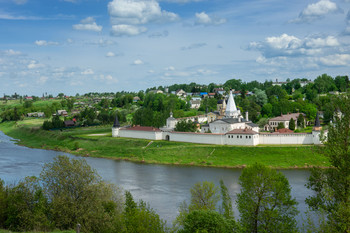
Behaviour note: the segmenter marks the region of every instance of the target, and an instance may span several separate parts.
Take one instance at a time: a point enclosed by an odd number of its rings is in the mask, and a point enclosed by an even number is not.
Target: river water
[[[90,166],[96,169],[103,179],[120,187],[131,192],[136,200],[141,199],[149,203],[152,208],[169,224],[174,220],[178,213],[178,205],[185,200],[189,203],[190,195],[190,189],[195,183],[203,181],[211,181],[218,185],[222,177],[234,201],[239,190],[238,179],[241,173],[240,169],[211,168],[201,167],[177,166],[143,164],[96,158],[84,158]],[[39,176],[43,164],[52,161],[55,156],[64,154],[66,153],[39,149],[32,149],[16,145],[14,140],[0,132],[0,178],[8,184],[13,184],[27,176]],[[310,173],[306,170],[281,170],[288,179],[292,188],[292,195],[299,203],[298,208],[301,213],[297,218],[299,227],[301,226],[303,217],[306,210],[305,198],[313,193],[304,186]],[[74,155],[66,154],[66,155],[76,158]]]

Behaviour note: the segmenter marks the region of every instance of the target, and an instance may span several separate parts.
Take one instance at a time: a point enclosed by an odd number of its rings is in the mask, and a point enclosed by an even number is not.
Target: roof
[[[220,120],[225,122],[231,124],[237,123],[247,122],[247,120],[243,118],[242,117],[240,122],[239,122],[238,118],[222,118],[224,119],[220,119]]]
[[[151,127],[147,126],[133,126],[135,127],[125,128],[122,130],[128,130],[143,131],[156,132],[160,132],[162,131],[158,128]]]
[[[75,124],[76,123],[72,120],[66,120],[68,121],[64,121],[65,126],[74,126]]]
[[[321,126],[320,123],[319,117],[319,113],[317,112],[315,123],[315,127],[320,127]]]
[[[259,133],[250,129],[246,129],[248,128],[244,129],[235,129],[226,133],[227,134],[252,134],[250,135],[255,134],[259,134]]]
[[[254,123],[248,123],[246,124],[252,127],[259,127],[259,125]]]
[[[215,93],[208,93],[209,96],[215,96]]]
[[[294,131],[286,128],[281,128],[283,129],[279,129],[275,132],[280,133],[294,133]]]
[[[121,127],[120,126],[120,124],[118,118],[118,116],[117,113],[114,121],[113,128]]]
[[[283,115],[276,117],[270,119],[269,121],[289,121],[292,119],[290,118],[297,119],[300,114],[303,114],[301,113],[290,113],[292,114]]]

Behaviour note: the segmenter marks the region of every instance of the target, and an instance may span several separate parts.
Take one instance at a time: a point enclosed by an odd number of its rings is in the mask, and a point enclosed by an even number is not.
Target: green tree
[[[186,216],[184,221],[183,228],[177,232],[181,233],[229,233],[234,231],[234,225],[217,212],[212,210],[194,210]]]
[[[350,148],[350,94],[349,94],[335,98],[332,103],[337,110],[333,116],[333,122],[328,129],[328,134],[322,138],[325,145],[321,150],[324,155],[329,158],[332,167],[327,169],[313,168],[307,185],[310,189],[314,191],[315,195],[308,198],[306,201],[312,210],[325,212],[328,220],[327,225],[334,232],[350,232]]]
[[[191,120],[185,121],[187,120],[180,120],[175,126],[175,127],[174,131],[183,132],[193,132],[197,131],[196,125]]]
[[[277,128],[278,129],[284,129],[285,127],[284,123],[283,122],[279,122]]]
[[[215,210],[218,202],[220,198],[218,194],[218,189],[215,185],[214,183],[205,181],[201,183],[196,183],[192,189],[190,190],[191,194],[191,202],[189,206],[189,211],[196,210]]]
[[[132,196],[130,192],[126,190],[125,195],[125,204],[123,216],[125,228],[123,232],[128,233],[137,233],[142,232],[157,233],[166,232],[166,227],[164,221],[160,219],[159,215],[145,203],[141,200],[138,204],[134,201]]]
[[[241,191],[237,197],[237,207],[240,213],[240,220],[241,226],[244,232],[297,232],[295,216],[298,212],[296,208],[297,202],[290,196],[291,189],[287,179],[282,173],[259,164],[256,164],[243,170],[242,174],[239,179],[239,183],[241,186]]]
[[[297,119],[297,123],[298,127],[303,128],[305,128],[305,120],[303,114],[299,114],[298,118]]]
[[[295,121],[292,117],[289,123],[289,129],[294,131],[295,129]]]
[[[60,229],[74,229],[77,223],[81,223],[83,232],[111,232],[116,231],[117,224],[121,211],[121,197],[118,191],[114,186],[104,183],[96,172],[82,159],[70,159],[66,156],[58,156],[50,163],[44,165],[40,177],[44,190],[50,202],[50,215],[55,223],[55,226]]]

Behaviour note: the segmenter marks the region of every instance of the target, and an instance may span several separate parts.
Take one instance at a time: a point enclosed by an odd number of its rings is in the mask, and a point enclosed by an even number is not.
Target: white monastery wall
[[[225,135],[225,144],[230,145],[237,145],[250,146],[254,146],[259,144],[259,136],[258,134],[254,135],[238,134],[227,134],[229,135]]]
[[[165,134],[169,136],[169,141],[188,142],[193,143],[210,144],[214,144],[223,145],[224,143],[225,135],[220,134],[216,134],[196,133],[190,133],[174,132],[170,132],[172,133],[167,133]],[[167,136],[163,137],[166,138],[166,137]]]
[[[142,139],[157,140],[162,140],[162,136],[163,132],[155,131],[148,131],[130,130],[119,130],[119,137],[136,138]]]
[[[311,134],[260,134],[259,137],[259,144],[276,144],[274,145],[283,144],[285,145],[290,144],[313,144],[313,135]]]

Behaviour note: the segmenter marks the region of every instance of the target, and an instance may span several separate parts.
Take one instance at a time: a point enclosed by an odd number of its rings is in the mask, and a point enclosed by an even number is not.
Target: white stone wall
[[[225,144],[230,145],[239,145],[250,146],[254,146],[259,144],[259,134],[254,135],[242,134],[227,134],[229,135],[225,135]]]
[[[210,131],[213,133],[225,133],[235,129],[244,129],[246,125],[244,124],[246,123],[241,123],[229,124],[223,121],[222,121],[219,120],[214,122],[209,125],[210,127]]]
[[[193,143],[210,144],[214,144],[223,145],[225,142],[225,135],[217,134],[211,134],[193,133],[173,132],[167,133],[168,137],[169,135],[169,141],[188,142]]]
[[[314,135],[305,133],[306,134],[301,133],[299,134],[260,134],[259,137],[259,144],[267,144],[280,145],[285,144],[283,145],[302,144],[313,144],[313,136]]]
[[[163,132],[155,131],[145,131],[129,130],[125,130],[121,129],[120,131],[119,129],[119,137],[136,138],[142,139],[157,140],[162,140],[162,136]]]

